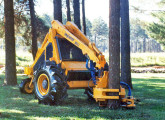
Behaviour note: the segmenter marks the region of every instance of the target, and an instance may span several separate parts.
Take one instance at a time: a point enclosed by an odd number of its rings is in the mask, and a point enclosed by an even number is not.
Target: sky
[[[108,2],[110,0],[86,0],[85,5],[86,17],[90,20],[92,21],[97,18],[101,16],[106,22],[108,22],[108,18],[109,12],[108,14],[109,10],[108,12],[109,8],[107,7],[109,7]],[[53,5],[51,1],[52,0],[40,0],[36,6],[35,9],[38,15],[41,15],[45,13],[51,16],[53,16]],[[66,9],[64,9],[63,10],[66,14]],[[99,7],[100,5],[100,9]],[[81,11],[81,8],[80,9]]]
[[[154,21],[153,17],[149,14],[153,11],[151,10],[157,10],[162,9],[156,3],[160,1],[161,0],[129,0],[130,6],[130,18],[137,18],[137,17],[141,20],[145,21],[150,22]],[[87,18],[91,21],[99,17],[102,17],[108,25],[109,17],[109,0],[85,0],[86,18]],[[42,16],[43,14],[47,14],[53,17],[53,5],[52,1],[54,0],[38,0],[38,4],[37,2],[35,9],[38,15]],[[132,6],[136,6],[138,8],[144,10],[148,10],[144,13],[135,13],[135,12],[132,7]],[[66,9],[64,7],[63,12],[67,13],[66,12]]]

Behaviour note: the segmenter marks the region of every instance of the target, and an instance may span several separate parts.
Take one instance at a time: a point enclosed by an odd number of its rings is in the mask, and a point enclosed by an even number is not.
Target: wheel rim
[[[31,82],[27,82],[25,85],[24,90],[28,93],[32,93],[34,88],[33,83],[30,89],[29,85],[30,83]]]
[[[38,78],[37,84],[38,88],[39,91],[42,96],[47,94],[49,91],[49,79],[47,75],[45,74],[41,74]]]

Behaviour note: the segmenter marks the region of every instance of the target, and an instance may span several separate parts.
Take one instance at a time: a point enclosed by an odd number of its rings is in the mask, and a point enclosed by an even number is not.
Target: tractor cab
[[[58,48],[61,61],[62,60],[61,64],[61,68],[64,69],[65,69],[65,74],[67,74],[67,79],[69,87],[73,89],[76,88],[87,88],[88,86],[88,82],[91,78],[91,74],[89,70],[86,67],[86,61],[87,59],[85,55],[83,55],[82,51],[76,46],[71,43],[67,40],[63,38],[64,39],[57,39],[56,37],[57,42],[57,46],[59,46]],[[91,86],[94,86],[91,81]]]

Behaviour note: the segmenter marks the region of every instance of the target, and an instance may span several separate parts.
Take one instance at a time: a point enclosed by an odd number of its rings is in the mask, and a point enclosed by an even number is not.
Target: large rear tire
[[[61,103],[66,96],[67,98],[67,84],[65,80],[65,76],[61,74],[61,71],[57,68],[53,67],[45,67],[47,68],[40,69],[37,73],[35,79],[35,95],[37,98],[39,102],[39,103],[43,104],[52,105],[57,105]]]

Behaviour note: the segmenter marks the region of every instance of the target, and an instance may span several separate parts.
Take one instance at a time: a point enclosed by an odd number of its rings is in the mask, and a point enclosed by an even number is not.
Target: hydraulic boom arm
[[[106,62],[104,56],[96,47],[94,43],[91,43],[85,35],[79,30],[75,24],[71,22],[67,22],[65,26],[61,24],[61,23],[56,20],[55,20],[53,21],[52,22],[52,29],[56,29],[54,30],[58,33],[55,34],[58,34],[65,38],[70,42],[76,46],[81,49],[83,54],[88,56],[90,60],[94,61],[95,63],[96,61],[96,67],[100,68],[98,69],[104,68],[104,66]]]

